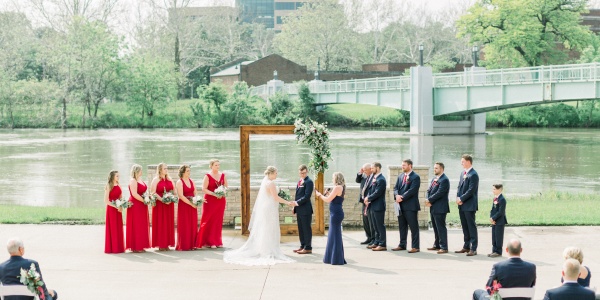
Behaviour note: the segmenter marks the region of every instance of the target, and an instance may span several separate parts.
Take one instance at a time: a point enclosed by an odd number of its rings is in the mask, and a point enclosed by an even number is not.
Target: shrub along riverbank
[[[548,192],[542,195],[519,197],[513,197],[506,195],[508,203],[506,212],[509,226],[555,226],[578,225],[600,225],[600,195],[594,194],[554,192]],[[37,207],[6,205],[0,205],[0,223],[7,224],[77,224],[81,225],[98,224],[105,224],[105,208],[73,208],[51,207]],[[489,211],[491,207],[491,201],[486,201],[479,202],[479,210],[477,214],[477,225],[489,226]],[[454,226],[460,226],[457,206],[451,203],[451,211],[447,218],[447,222]]]

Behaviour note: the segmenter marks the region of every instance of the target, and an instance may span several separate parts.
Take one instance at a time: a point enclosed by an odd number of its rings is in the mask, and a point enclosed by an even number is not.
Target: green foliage
[[[213,124],[217,127],[236,127],[245,124],[260,124],[260,120],[256,116],[257,108],[260,103],[265,102],[262,99],[250,96],[249,89],[245,82],[237,82],[233,87],[233,92],[227,99],[223,106],[223,109],[217,113],[213,119]]]
[[[299,101],[297,105],[297,113],[299,118],[304,119],[311,119],[316,121],[320,121],[321,115],[317,111],[315,104],[315,98],[311,95],[309,87],[307,83],[301,82],[298,88],[298,93]]]
[[[155,113],[155,109],[159,109],[167,105],[167,103],[175,100],[177,92],[179,74],[175,70],[174,66],[169,62],[159,57],[155,57],[148,55],[142,56],[133,56],[127,65],[127,70],[124,74],[127,79],[126,95],[127,103],[132,110],[137,112],[143,122],[145,116],[152,117]]]
[[[487,122],[488,126],[509,127],[577,127],[598,125],[598,118],[594,119],[592,114],[596,105],[596,101],[592,100],[587,100],[578,108],[562,103],[543,105],[538,105],[504,110],[492,113],[488,113]]]
[[[198,87],[198,92],[199,98],[207,103],[207,104],[212,105],[217,112],[221,112],[221,106],[227,101],[228,95],[227,91],[224,85],[220,83],[213,83],[215,84],[205,85]]]
[[[468,13],[462,16],[457,24],[460,37],[469,36],[472,43],[485,45],[485,59],[482,63],[490,68],[534,66],[565,63],[569,60],[567,51],[581,49],[589,44],[590,32],[586,26],[580,24],[580,14],[586,11],[587,0],[479,0],[468,9]]]
[[[288,95],[283,93],[278,93],[268,98],[268,103],[261,111],[261,116],[266,124],[274,125],[293,124],[296,118],[296,114],[293,112],[294,104]]]

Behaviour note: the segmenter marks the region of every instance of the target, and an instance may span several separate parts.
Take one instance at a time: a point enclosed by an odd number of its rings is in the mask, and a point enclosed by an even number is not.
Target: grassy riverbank
[[[595,194],[549,192],[542,195],[523,197],[511,197],[507,194],[507,218],[510,226],[531,226],[594,225],[600,225],[600,196]],[[0,223],[11,224],[103,224],[105,220],[105,208],[74,208],[52,207],[38,207],[7,205],[0,205]],[[491,201],[480,201],[479,210],[477,214],[477,224],[482,225],[489,225],[489,211],[491,207]],[[455,204],[451,203],[451,212],[447,217],[447,222],[454,226],[460,225],[458,211]]]

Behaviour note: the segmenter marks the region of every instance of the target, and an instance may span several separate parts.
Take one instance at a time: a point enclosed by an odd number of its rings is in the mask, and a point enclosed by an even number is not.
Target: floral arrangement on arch
[[[295,127],[294,132],[296,135],[296,142],[305,144],[311,147],[309,169],[313,170],[316,174],[325,172],[328,168],[328,161],[332,160],[329,142],[329,131],[327,128],[326,124],[322,124],[309,119],[305,124],[301,119],[297,119],[294,124]]]

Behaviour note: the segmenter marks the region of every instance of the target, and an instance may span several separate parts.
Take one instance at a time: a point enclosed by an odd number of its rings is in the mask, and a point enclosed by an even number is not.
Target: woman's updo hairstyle
[[[265,177],[266,176],[270,176],[269,175],[274,173],[277,172],[277,168],[273,166],[268,166],[264,172]]]

